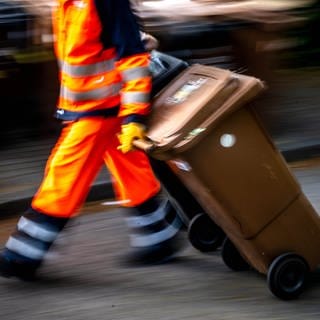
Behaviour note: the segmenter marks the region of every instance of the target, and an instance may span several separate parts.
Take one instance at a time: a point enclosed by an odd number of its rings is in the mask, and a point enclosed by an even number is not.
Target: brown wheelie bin
[[[263,83],[255,78],[208,66],[193,65],[172,81],[154,100],[148,135],[149,141],[136,145],[144,149],[153,157],[166,161],[178,177],[197,199],[216,224],[222,228],[227,236],[221,251],[223,260],[228,267],[234,270],[240,270],[251,267],[266,275],[269,288],[274,295],[282,299],[292,299],[297,297],[303,292],[309,272],[317,268],[320,261],[320,220],[316,212],[303,193],[299,184],[289,169],[285,161],[264,129],[249,102],[264,88]]]

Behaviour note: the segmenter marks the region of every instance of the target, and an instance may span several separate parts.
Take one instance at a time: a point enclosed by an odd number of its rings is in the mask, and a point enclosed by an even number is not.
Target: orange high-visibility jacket
[[[59,64],[61,85],[57,111],[56,115],[59,119],[70,120],[92,115],[126,116],[127,121],[138,121],[149,112],[149,99],[151,88],[151,77],[148,67],[150,58],[141,41],[139,31],[139,27],[131,10],[129,0],[57,0],[59,5],[54,9],[53,22],[53,27],[55,38],[55,50]]]

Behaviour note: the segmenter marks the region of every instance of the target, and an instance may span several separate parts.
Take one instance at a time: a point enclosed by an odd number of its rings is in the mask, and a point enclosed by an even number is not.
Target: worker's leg
[[[157,263],[166,261],[174,255],[181,248],[182,242],[181,232],[182,222],[175,209],[168,199],[161,191],[161,187],[152,170],[148,158],[144,152],[137,150],[124,154],[116,148],[119,144],[116,138],[109,147],[105,155],[105,162],[115,181],[115,190],[118,197],[126,208],[128,215],[127,221],[130,232],[130,244],[132,248],[131,252],[128,257],[131,262],[146,263]]]
[[[85,200],[90,186],[98,171],[103,163],[103,156],[110,140],[108,135],[113,131],[111,127],[115,123],[109,119],[99,118],[91,118],[68,124],[63,130],[61,135],[48,160],[43,180],[38,191],[34,197],[29,210],[22,216],[18,222],[16,230],[10,237],[0,258],[0,270],[4,276],[16,275],[21,278],[28,278],[39,267],[46,253],[70,217],[74,215]]]

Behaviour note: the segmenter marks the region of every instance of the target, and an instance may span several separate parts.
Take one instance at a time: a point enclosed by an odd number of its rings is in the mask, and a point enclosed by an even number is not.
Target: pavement
[[[119,261],[128,247],[127,230],[123,217],[124,213],[119,208],[107,211],[105,206],[94,209],[91,203],[87,203],[84,211],[75,224],[64,230],[39,272],[39,281],[27,283],[10,279],[0,278],[0,317],[4,320],[142,320],[258,320],[319,320],[320,273],[316,272],[311,275],[309,286],[298,300],[290,301],[282,301],[274,297],[268,289],[267,277],[251,270],[240,272],[231,271],[223,262],[220,250],[206,254],[199,252],[190,245],[171,263],[144,267],[128,267]],[[15,218],[7,229],[12,230]]]
[[[320,86],[319,68],[278,71],[274,81],[267,92],[254,102],[258,114],[278,149],[282,152],[289,165],[298,161],[316,158],[320,156],[320,94],[318,90]],[[48,137],[36,137],[32,139],[25,139],[0,149],[0,219],[15,214],[19,213],[27,208],[41,181],[46,161],[48,157],[56,139],[56,134]],[[114,195],[112,188],[110,176],[106,169],[102,168],[91,189],[86,201],[95,201],[105,199],[113,199]]]

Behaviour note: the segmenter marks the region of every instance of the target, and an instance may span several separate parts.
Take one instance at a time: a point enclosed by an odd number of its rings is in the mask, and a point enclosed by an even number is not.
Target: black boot
[[[8,278],[15,277],[21,280],[26,281],[34,281],[36,278],[36,270],[40,267],[41,261],[33,261],[35,260],[26,261],[25,257],[14,255],[8,250],[5,249],[3,253],[0,256],[0,276]]]
[[[136,265],[158,264],[167,262],[173,259],[185,245],[186,240],[182,230],[183,223],[168,198],[163,195],[157,195],[139,206],[133,208],[129,208],[130,215],[127,219],[127,223],[130,230],[130,239],[131,251],[126,258],[126,262]]]
[[[19,220],[16,229],[16,230],[9,238],[2,253],[0,255],[0,275],[4,277],[16,277],[22,280],[30,281],[35,279],[36,272],[42,262],[44,257],[59,233],[63,228],[68,220],[65,218],[56,218],[38,212],[30,208]]]

